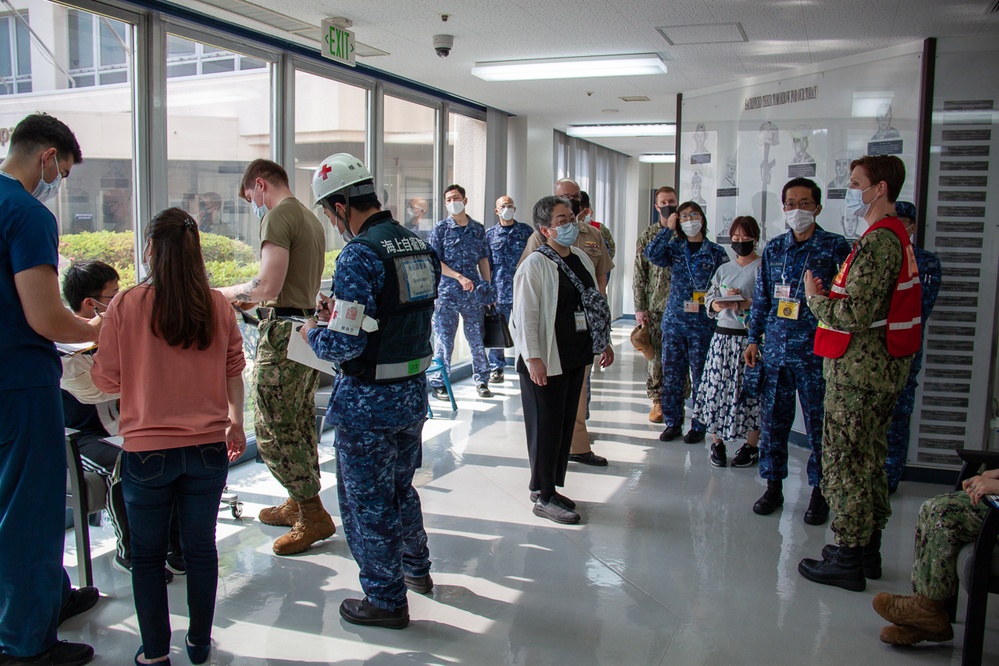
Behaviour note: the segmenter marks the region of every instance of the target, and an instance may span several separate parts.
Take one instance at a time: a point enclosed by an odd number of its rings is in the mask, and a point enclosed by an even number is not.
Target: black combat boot
[[[811,525],[822,525],[827,521],[829,513],[829,506],[821,492],[820,487],[816,486],[812,489],[809,505],[804,515],[804,523]]]
[[[866,581],[861,563],[863,547],[851,547],[839,546],[835,555],[831,558],[821,560],[809,559],[802,559],[798,566],[799,573],[807,579],[820,584],[837,586],[850,591],[862,591],[866,589]]]
[[[784,499],[782,492],[782,480],[769,480],[767,483],[767,489],[761,498],[757,500],[753,507],[754,514],[763,515],[768,515],[774,512],[778,507],[783,507]]]
[[[882,560],[880,550],[881,546],[882,532],[876,529],[871,535],[869,542],[862,550],[862,558],[861,562],[865,578],[875,580],[882,578]],[[822,555],[822,559],[830,559],[839,551],[839,546],[834,544],[828,544],[823,548]]]

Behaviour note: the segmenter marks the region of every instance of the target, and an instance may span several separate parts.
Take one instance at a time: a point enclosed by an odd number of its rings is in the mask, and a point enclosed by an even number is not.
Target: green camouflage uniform
[[[820,322],[834,329],[854,333],[844,354],[838,359],[824,359],[823,373],[826,383],[824,406],[822,466],[822,492],[836,515],[831,527],[840,545],[850,547],[866,546],[873,531],[884,529],[891,514],[884,464],[887,456],[887,433],[898,397],[906,382],[912,356],[894,358],[887,351],[886,326],[871,327],[875,321],[886,320],[902,262],[901,245],[892,230],[880,229],[866,235],[856,242],[856,253],[848,274],[845,288],[849,297],[836,300],[817,295],[808,300],[808,306]]]
[[[296,502],[317,496],[321,488],[319,468],[314,396],[319,384],[319,371],[286,358],[289,339],[294,327],[291,320],[272,319],[261,321],[259,328],[259,340],[255,364],[255,398],[254,423],[259,453],[273,475]]]
[[[958,592],[957,562],[959,553],[964,546],[977,540],[989,505],[981,500],[976,508],[966,492],[959,491],[938,496],[924,502],[921,507],[916,526],[914,559],[912,573],[912,584],[914,592],[934,600],[946,600]]]
[[[633,291],[635,311],[647,311],[649,319],[648,329],[656,358],[648,363],[648,373],[646,386],[648,397],[654,401],[660,401],[662,390],[662,341],[661,322],[670,286],[671,270],[651,263],[645,256],[645,249],[662,229],[658,223],[642,232],[637,242],[634,266]]]

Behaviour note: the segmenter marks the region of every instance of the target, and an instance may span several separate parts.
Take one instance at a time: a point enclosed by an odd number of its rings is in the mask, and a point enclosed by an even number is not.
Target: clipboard
[[[739,302],[745,300],[745,296],[736,294],[738,295],[731,295],[721,296],[711,299],[715,302]]]
[[[304,324],[295,322],[292,327],[292,331],[289,340],[286,357],[288,359],[307,366],[326,374],[332,375],[336,373],[333,363],[319,358],[308,343],[302,337],[300,331]]]

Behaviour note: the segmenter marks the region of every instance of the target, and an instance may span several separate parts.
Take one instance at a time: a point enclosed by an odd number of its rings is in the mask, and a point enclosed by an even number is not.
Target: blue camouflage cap
[[[915,222],[916,220],[916,210],[913,203],[904,201],[896,201],[895,206],[896,216],[909,218]]]

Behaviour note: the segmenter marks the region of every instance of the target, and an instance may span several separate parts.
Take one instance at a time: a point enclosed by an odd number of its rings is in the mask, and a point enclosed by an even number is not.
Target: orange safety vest
[[[905,357],[917,352],[921,345],[921,287],[914,252],[906,230],[897,217],[886,217],[871,226],[864,235],[881,228],[890,229],[898,238],[902,246],[903,259],[892,297],[887,320],[875,321],[870,328],[887,325],[887,348],[892,357]],[[819,321],[814,343],[814,350],[817,355],[827,358],[839,358],[843,356],[852,337],[852,333],[836,330]],[[845,288],[848,273],[856,254],[856,245],[841,267],[830,288],[829,299],[840,299],[850,297]]]

